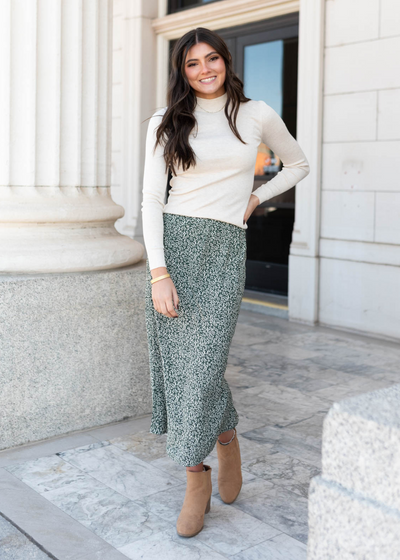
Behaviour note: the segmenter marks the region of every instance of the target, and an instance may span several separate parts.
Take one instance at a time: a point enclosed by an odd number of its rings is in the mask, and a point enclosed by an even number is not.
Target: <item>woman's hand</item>
[[[158,281],[152,284],[152,296],[154,307],[158,312],[168,317],[178,317],[178,315],[174,308],[178,309],[179,299],[175,286],[171,278],[169,277]],[[166,267],[161,267],[151,270],[152,279],[168,273]]]
[[[255,196],[257,195],[251,194],[246,211],[244,216],[243,223],[247,223],[247,221],[255,209],[260,203],[259,197]]]

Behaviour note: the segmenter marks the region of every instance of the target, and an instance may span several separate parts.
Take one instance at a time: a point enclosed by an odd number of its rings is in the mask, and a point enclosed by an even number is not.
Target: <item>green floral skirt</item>
[[[191,217],[177,214],[163,213],[164,251],[166,266],[179,296],[178,317],[170,318],[156,311],[153,304],[151,278],[148,258],[146,262],[145,311],[152,393],[152,418],[150,432],[156,434],[167,433],[166,452],[177,463],[186,466],[194,466],[203,461],[214,448],[219,434],[235,427],[239,419],[225,375],[229,350],[237,322],[246,278],[246,230],[230,223],[207,218]]]

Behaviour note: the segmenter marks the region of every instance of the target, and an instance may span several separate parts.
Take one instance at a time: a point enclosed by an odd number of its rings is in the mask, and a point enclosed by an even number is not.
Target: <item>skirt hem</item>
[[[205,455],[203,454],[201,458],[195,462],[192,461],[188,464],[176,454],[172,453],[169,449],[166,450],[167,454],[173,461],[182,466],[189,467],[195,466],[203,462],[205,458],[209,455],[214,448],[217,442],[218,436],[222,433],[231,429],[235,429],[238,423],[231,425],[225,429],[218,433],[213,444],[206,451]],[[157,431],[152,431],[155,429],[150,429],[150,433],[156,433],[157,435],[161,435],[167,433],[166,430],[161,432]]]
[[[150,427],[149,432],[154,434],[159,435],[167,434],[167,428],[156,428]]]

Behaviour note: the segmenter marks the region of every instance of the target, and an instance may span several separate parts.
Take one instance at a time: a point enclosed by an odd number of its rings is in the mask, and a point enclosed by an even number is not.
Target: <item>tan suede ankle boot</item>
[[[196,535],[202,530],[204,522],[204,514],[210,512],[210,503],[212,490],[211,475],[212,468],[207,465],[203,465],[205,470],[197,472],[187,470],[187,484],[185,496],[182,508],[176,523],[176,527],[178,535],[184,537],[191,537]]]
[[[237,497],[240,492],[242,484],[241,459],[239,444],[236,428],[234,428],[235,432],[235,436],[229,444],[223,445],[219,440],[217,441],[218,469],[218,486],[221,499],[226,503],[232,503]]]

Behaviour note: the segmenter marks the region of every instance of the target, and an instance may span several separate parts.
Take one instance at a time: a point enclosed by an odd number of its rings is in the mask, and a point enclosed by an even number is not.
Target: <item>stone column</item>
[[[142,259],[144,249],[141,244],[116,232],[114,222],[124,215],[124,209],[113,202],[110,192],[111,144],[112,0],[2,0],[0,8],[0,194],[0,272],[18,273],[87,271],[116,268],[136,263]]]
[[[115,224],[119,232],[133,237],[143,243],[142,221],[141,208],[146,135],[150,116],[161,107],[156,104],[156,94],[158,77],[156,39],[152,26],[153,19],[157,17],[158,9],[158,0],[121,0],[114,4],[114,50],[113,95],[115,99],[113,106],[112,197],[126,209],[126,215]]]
[[[2,0],[0,7],[0,346],[0,401],[1,449],[142,415],[151,412],[151,393],[145,323],[145,261],[141,244],[117,232],[113,223],[124,214],[124,209],[113,202],[110,194],[111,158],[111,106],[112,0]]]
[[[310,174],[296,188],[295,220],[289,258],[289,320],[312,324],[319,321],[319,248],[321,169],[322,119],[324,55],[324,36],[325,0],[300,0],[299,21],[299,60],[298,77],[297,139],[310,162]]]

